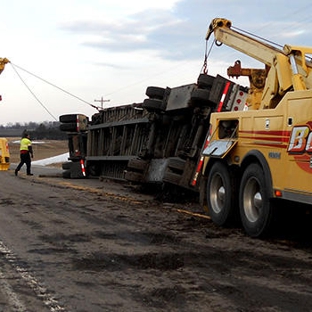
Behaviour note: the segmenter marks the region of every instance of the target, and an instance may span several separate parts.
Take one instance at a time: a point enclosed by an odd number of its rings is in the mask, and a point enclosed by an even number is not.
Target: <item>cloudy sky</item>
[[[70,113],[83,113],[90,116],[97,111],[91,105],[101,106],[100,99],[109,100],[103,105],[111,106],[144,101],[146,86],[172,87],[196,82],[204,61],[205,49],[205,36],[211,20],[216,17],[224,17],[230,19],[235,27],[242,29],[282,45],[286,44],[312,46],[312,2],[308,0],[287,1],[283,0],[221,0],[217,1],[207,0],[131,0],[52,0],[2,0],[0,26],[1,29],[0,57],[6,57],[11,61],[0,76],[0,93],[2,97],[0,104],[0,124],[49,121],[58,120],[59,115]],[[208,61],[208,70],[211,75],[220,74],[226,76],[226,68],[240,58],[244,67],[257,66],[254,61],[235,51],[222,46],[213,48]]]

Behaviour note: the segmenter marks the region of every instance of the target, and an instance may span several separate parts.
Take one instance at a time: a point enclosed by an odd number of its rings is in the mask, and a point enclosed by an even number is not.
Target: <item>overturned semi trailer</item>
[[[145,184],[155,183],[160,184],[167,183],[197,191],[198,186],[196,182],[200,176],[200,164],[201,152],[205,144],[209,129],[210,112],[217,111],[241,110],[245,107],[248,94],[247,89],[219,75],[215,77],[204,74],[200,74],[196,83],[170,88],[166,88],[150,86],[146,90],[147,98],[141,103],[130,104],[103,109],[92,116],[90,121],[85,115],[73,114],[60,116],[61,130],[66,131],[68,135],[69,149],[69,161],[63,164],[63,174],[65,178],[99,177],[125,180]]]

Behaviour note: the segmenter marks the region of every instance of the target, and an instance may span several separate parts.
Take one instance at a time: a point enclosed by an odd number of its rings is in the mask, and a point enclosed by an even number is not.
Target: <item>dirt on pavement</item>
[[[176,203],[161,202],[154,197],[126,184],[95,180],[64,180],[60,178],[50,178],[28,177],[21,173],[17,178],[12,170],[0,173],[1,192],[0,205],[0,311],[194,311],[235,312],[290,311],[312,311],[312,259],[311,224],[305,219],[305,225],[298,220],[292,220],[280,234],[265,240],[253,239],[246,236],[240,228],[225,229],[217,227],[202,213],[202,209],[196,202]]]

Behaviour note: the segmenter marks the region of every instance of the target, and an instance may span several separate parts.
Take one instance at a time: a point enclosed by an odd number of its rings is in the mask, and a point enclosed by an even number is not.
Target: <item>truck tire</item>
[[[138,170],[143,171],[147,168],[148,162],[146,160],[138,159],[130,159],[127,165],[128,169],[129,168]]]
[[[62,163],[62,169],[65,170],[71,169],[72,163],[73,162],[68,161],[70,162],[66,162]]]
[[[174,173],[170,172],[166,172],[164,175],[163,181],[168,183],[176,185],[180,185],[181,179],[181,175],[179,174]]]
[[[168,167],[172,169],[182,171],[184,169],[186,162],[186,161],[180,158],[176,157],[173,157],[169,159]]]
[[[70,171],[70,178],[72,179],[76,179],[85,178],[85,176],[83,174],[80,162],[72,162],[72,163],[71,167],[69,171]]]
[[[77,132],[77,124],[73,122],[69,122],[71,123],[64,123],[60,124],[60,130],[63,131],[73,132]]]
[[[163,104],[162,100],[156,99],[145,99],[142,105],[142,107],[148,110],[149,111],[161,111],[162,109]]]
[[[157,99],[161,100],[165,97],[164,96],[166,90],[165,88],[150,86],[146,88],[146,94],[149,98],[153,99]]]
[[[208,75],[204,74],[200,74],[197,81],[197,84],[199,88],[211,88],[213,84],[213,82],[215,78],[215,77]]]
[[[239,194],[239,202],[241,222],[247,234],[252,237],[263,237],[270,233],[273,217],[273,206],[270,201],[269,194],[265,180],[264,172],[259,164],[255,163],[251,163],[246,169],[243,174]]]
[[[125,178],[127,181],[140,183],[144,183],[144,175],[141,173],[129,171],[126,171],[125,176]]]
[[[219,161],[214,163],[209,171],[207,183],[207,201],[209,212],[211,218],[214,223],[220,226],[228,226],[233,225],[234,221],[236,217],[237,208],[235,195],[236,191],[235,185],[237,185],[234,178],[229,170],[226,165]]]
[[[66,114],[68,115],[63,115],[59,116],[59,121],[63,123],[74,122],[78,121],[77,120],[77,114]]]
[[[194,89],[191,95],[191,100],[195,103],[201,103],[209,106],[213,106],[214,104],[209,101],[209,97],[210,91],[206,89]]]
[[[70,171],[71,170],[66,170],[62,172],[62,177],[65,179],[70,179],[71,178]]]

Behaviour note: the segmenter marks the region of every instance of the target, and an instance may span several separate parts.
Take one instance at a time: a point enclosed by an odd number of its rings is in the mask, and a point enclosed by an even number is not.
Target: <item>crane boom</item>
[[[6,64],[10,62],[7,58],[0,58],[0,75],[4,69]]]
[[[285,55],[284,51],[278,48],[266,43],[259,41],[252,37],[245,34],[242,34],[232,29],[231,28],[232,24],[229,20],[221,18],[216,18],[212,20],[210,25],[206,36],[206,40],[208,40],[213,32],[214,34],[215,40],[225,44],[269,66],[273,66],[273,61],[277,54]]]
[[[312,63],[308,61],[306,55],[312,53],[312,49],[308,47],[286,45],[281,49],[252,37],[250,35],[233,30],[231,21],[223,18],[216,18],[211,21],[206,37],[207,41],[213,33],[216,42],[223,43],[261,62],[265,65],[267,73],[266,82],[263,88],[262,93],[261,108],[274,108],[280,99],[284,96],[287,91],[294,90],[306,90],[312,88]]]

